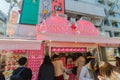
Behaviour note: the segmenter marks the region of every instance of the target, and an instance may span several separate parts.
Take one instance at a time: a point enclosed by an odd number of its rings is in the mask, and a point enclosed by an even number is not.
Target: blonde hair
[[[107,62],[102,62],[100,65],[100,73],[101,73],[106,76],[109,77],[110,77],[113,71],[114,66]]]

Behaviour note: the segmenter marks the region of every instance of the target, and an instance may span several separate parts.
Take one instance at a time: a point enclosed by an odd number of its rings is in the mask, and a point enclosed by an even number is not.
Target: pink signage
[[[62,17],[56,16],[51,16],[51,17],[47,19],[42,23],[37,25],[36,30],[37,28],[37,32],[44,33],[45,34],[46,33],[61,34],[77,35],[79,34],[81,36],[98,36],[99,34],[99,33],[96,27],[90,22],[85,20],[81,20],[77,21],[76,25],[72,26],[74,25],[70,25],[70,22],[66,19]]]
[[[45,33],[49,33],[60,34],[71,34],[72,33],[72,29],[67,25],[69,25],[69,21],[67,19],[57,16],[51,16],[51,17],[45,20],[42,24],[38,24],[36,28],[37,28],[37,32]]]
[[[87,48],[85,47],[78,47],[74,48],[68,47],[52,47],[51,50],[53,52],[87,52]]]
[[[63,14],[64,14],[64,0],[52,0],[52,12]]]
[[[77,22],[78,26],[77,29],[80,33],[80,35],[87,36],[98,36],[99,34],[98,29],[90,22],[86,20],[80,20]]]

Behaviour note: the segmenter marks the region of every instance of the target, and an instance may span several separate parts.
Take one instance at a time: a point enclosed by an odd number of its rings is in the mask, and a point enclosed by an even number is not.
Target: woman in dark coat
[[[0,80],[5,80],[5,79],[4,75],[0,72]]]
[[[44,61],[40,68],[39,69],[38,80],[54,80],[54,67],[49,56],[47,54],[44,59]]]

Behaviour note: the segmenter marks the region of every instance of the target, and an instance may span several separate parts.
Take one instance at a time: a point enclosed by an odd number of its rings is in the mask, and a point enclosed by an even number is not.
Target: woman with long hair
[[[120,80],[120,74],[118,73],[114,70],[115,68],[116,67],[107,62],[100,62],[99,67],[100,65],[100,72],[103,77],[104,80]]]
[[[92,59],[91,61],[84,66],[82,67],[81,72],[79,78],[79,80],[99,80],[96,73],[95,72],[97,69],[96,65],[97,67],[97,61],[96,63],[95,59]]]
[[[40,67],[39,69],[38,80],[54,80],[54,67],[49,56],[50,55],[46,55],[44,59],[43,63]]]
[[[0,80],[5,80],[5,77],[1,71],[0,74]]]

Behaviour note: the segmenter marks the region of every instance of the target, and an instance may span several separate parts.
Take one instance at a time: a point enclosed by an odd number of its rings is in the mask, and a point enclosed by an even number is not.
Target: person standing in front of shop
[[[93,56],[91,52],[87,52],[86,55],[86,63],[90,63],[88,62],[92,60],[92,59],[96,59],[95,56]]]
[[[5,80],[5,78],[3,74],[2,73],[1,71],[0,74],[0,80]]]
[[[46,55],[44,59],[43,64],[40,66],[38,76],[38,80],[54,80],[54,67],[49,56],[50,55]]]
[[[23,80],[31,80],[32,76],[32,72],[30,68],[27,68],[27,58],[25,57],[20,58],[18,61],[19,66],[20,65],[18,68],[14,70],[11,77],[17,74],[22,70],[21,74],[20,75]],[[12,80],[11,78],[10,80]]]
[[[77,72],[77,76],[76,76],[77,78],[78,80],[80,75],[81,69],[85,64],[86,60],[85,59],[82,55],[82,53],[79,53],[78,57],[76,61],[77,67],[78,65]]]
[[[102,76],[102,80],[120,80],[120,73],[119,73],[115,70],[115,66],[114,66],[107,62],[100,62],[99,65],[100,68],[100,72]]]
[[[90,60],[87,64],[83,66],[80,73],[79,80],[99,80],[96,73],[95,73],[97,69],[96,65],[97,67],[97,61],[96,63],[95,59],[91,59],[93,60]]]
[[[52,62],[54,66],[55,76],[55,80],[64,80],[63,74],[65,70],[64,65],[63,67],[63,62],[60,60],[59,55],[55,54],[53,56],[53,62]]]

